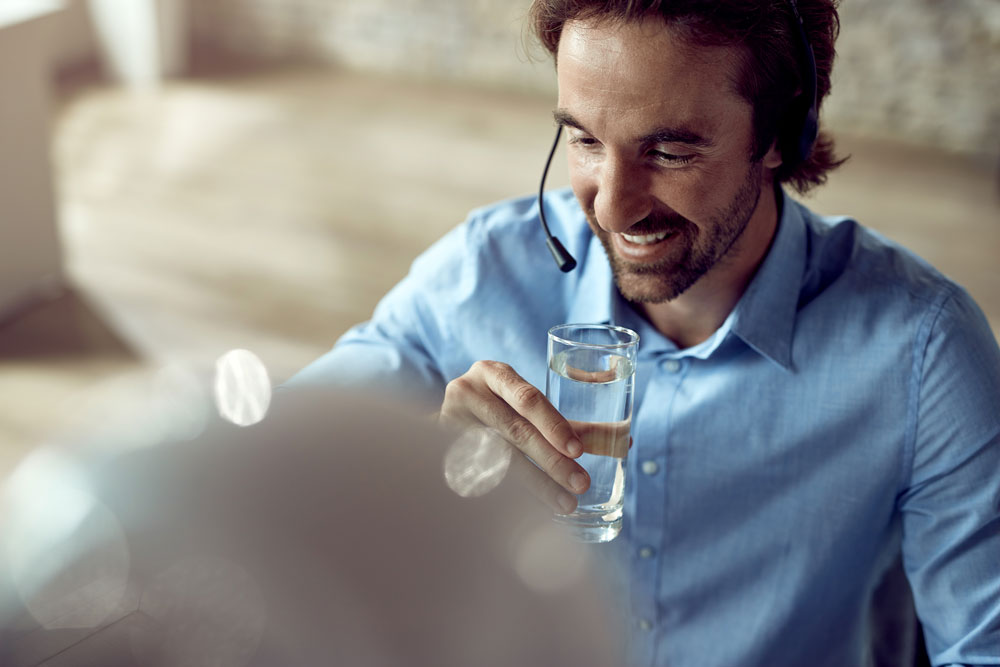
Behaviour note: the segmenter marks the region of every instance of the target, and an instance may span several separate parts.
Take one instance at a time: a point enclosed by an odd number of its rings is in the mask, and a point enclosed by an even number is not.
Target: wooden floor
[[[379,297],[404,274],[413,257],[480,204],[534,190],[552,131],[549,99],[301,69],[215,75],[170,83],[158,94],[136,96],[96,83],[64,93],[55,123],[54,144],[68,290],[0,325],[0,475],[30,448],[96,414],[101,419],[146,395],[151,372],[168,364],[208,379],[216,357],[233,348],[251,349],[265,362],[273,382],[281,381],[328,348],[350,324],[366,318]],[[854,157],[810,202],[821,212],[851,215],[914,249],[968,288],[1000,332],[1000,204],[994,165],[838,133],[842,148]],[[550,186],[566,184],[565,170],[554,168]]]

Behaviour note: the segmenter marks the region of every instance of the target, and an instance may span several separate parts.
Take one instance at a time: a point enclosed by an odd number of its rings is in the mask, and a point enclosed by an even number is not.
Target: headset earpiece
[[[815,56],[795,0],[786,0],[794,16],[802,54],[802,76],[801,97],[795,100],[794,106],[793,123],[797,115],[799,119],[797,139],[789,144],[794,153],[790,155],[784,150],[783,155],[786,160],[790,157],[794,159],[796,164],[801,164],[810,156],[818,135],[818,104],[817,83],[818,79]]]
[[[818,134],[818,120],[815,107],[811,107],[807,112],[804,118],[802,130],[799,139],[797,157],[800,163],[804,162],[810,155],[815,144]]]

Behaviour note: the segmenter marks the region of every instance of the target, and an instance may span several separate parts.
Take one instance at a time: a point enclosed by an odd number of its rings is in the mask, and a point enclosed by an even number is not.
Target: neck
[[[768,252],[777,228],[779,209],[775,188],[768,184],[763,187],[757,205],[745,230],[723,258],[685,292],[673,300],[655,304],[638,304],[638,309],[658,331],[671,340],[681,349],[693,346],[709,338],[722,324],[734,308]]]

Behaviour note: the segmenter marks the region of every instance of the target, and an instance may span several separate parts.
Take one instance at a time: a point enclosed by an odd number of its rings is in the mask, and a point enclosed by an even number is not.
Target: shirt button
[[[638,622],[638,627],[644,631],[648,631],[652,629],[652,623],[646,619],[640,619]]]
[[[647,559],[652,558],[655,552],[650,546],[644,546],[639,549],[638,555],[639,553],[640,558]]]
[[[659,468],[658,464],[654,461],[648,460],[641,463],[641,469],[643,473],[650,476],[654,475],[658,472]]]
[[[681,367],[681,362],[675,359],[668,359],[663,362],[663,367],[666,371],[671,373],[675,373],[679,371]]]

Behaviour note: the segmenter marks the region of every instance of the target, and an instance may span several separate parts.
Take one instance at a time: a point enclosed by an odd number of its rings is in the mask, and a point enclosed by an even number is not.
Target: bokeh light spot
[[[93,496],[84,474],[69,456],[53,448],[42,448],[29,455],[14,472],[3,489],[0,517],[4,564],[16,591],[30,614],[46,629],[92,628],[97,626],[117,608],[125,594],[129,571],[130,555],[122,527],[113,513]]]
[[[535,527],[520,540],[515,549],[514,558],[514,568],[521,580],[531,589],[540,593],[553,593],[570,588],[582,579],[588,567],[587,556],[582,546],[574,542],[557,526],[550,524]]]
[[[239,426],[248,426],[260,422],[266,414],[271,400],[271,384],[265,365],[254,353],[244,349],[235,349],[224,354],[216,362],[216,371],[214,394],[217,408],[222,417]]]
[[[485,428],[474,428],[464,431],[448,449],[444,458],[444,472],[446,483],[458,495],[464,497],[476,497],[484,495],[498,486],[504,478],[509,468],[512,454],[510,446],[493,430]]]

